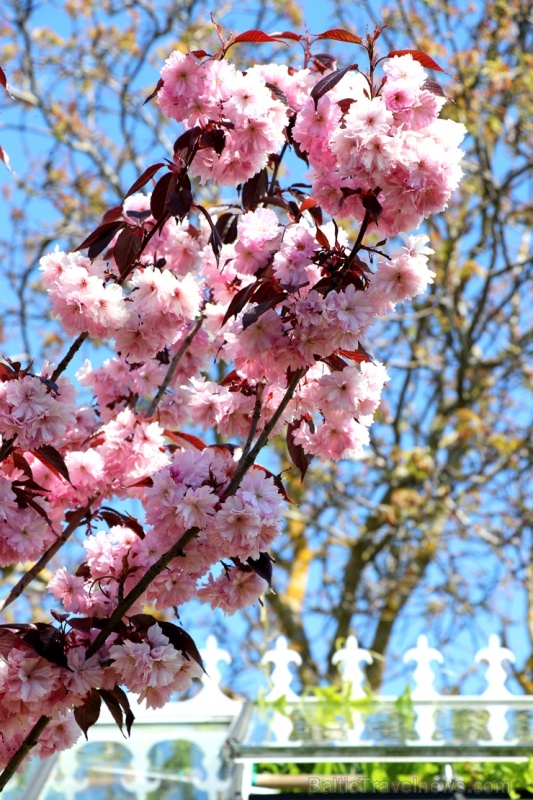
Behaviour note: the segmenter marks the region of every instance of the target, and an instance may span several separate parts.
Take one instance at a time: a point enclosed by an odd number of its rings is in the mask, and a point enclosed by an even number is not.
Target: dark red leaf
[[[195,51],[190,51],[190,54],[197,59],[201,59],[210,56],[211,55],[204,50],[193,50]]]
[[[89,633],[93,628],[101,630],[108,624],[108,618],[90,617],[70,617],[68,624],[73,628],[84,633]],[[78,569],[75,574],[77,576],[90,577],[90,570],[85,562]],[[117,627],[117,631],[125,629],[124,623],[119,623],[121,624]],[[87,567],[88,571],[86,574],[84,567]]]
[[[164,84],[164,82],[162,78],[160,78],[157,83],[155,88],[145,100],[143,103],[143,105],[147,104],[153,97],[155,97]]]
[[[99,720],[101,705],[101,698],[97,690],[93,688],[85,697],[82,705],[79,705],[74,708],[74,717],[78,725],[87,739],[87,731]]]
[[[130,196],[138,191],[155,175],[158,170],[165,166],[164,162],[159,162],[147,168],[138,179],[134,182],[126,193],[125,198]]]
[[[272,35],[279,39],[289,39],[295,41],[300,41],[305,38],[303,35],[295,33],[291,31],[284,31],[280,33],[277,32]]]
[[[192,185],[187,173],[182,171],[180,178],[180,190],[184,191],[188,191],[192,193]],[[189,234],[192,235],[191,229],[195,231],[194,226],[190,225],[189,228]],[[200,231],[196,231],[197,236]]]
[[[168,198],[175,190],[177,181],[175,176],[172,172],[167,172],[160,178],[155,187],[152,194],[150,204],[152,214],[156,220],[160,220],[166,212],[166,206]]]
[[[317,359],[328,365],[332,371],[343,371],[348,364],[341,358],[337,355],[333,354],[327,357]]]
[[[347,113],[351,106],[355,101],[351,98],[347,98],[337,102],[337,104],[343,114]]]
[[[263,314],[268,310],[275,307],[287,297],[287,293],[282,290],[278,290],[270,296],[268,300],[258,304],[249,312],[245,313],[243,316],[243,329],[246,329],[256,322],[260,317]]]
[[[298,292],[303,288],[309,285],[309,281],[302,282],[304,283],[294,285],[286,284],[280,284],[284,291],[286,291],[288,295],[294,294]]]
[[[91,574],[90,568],[87,562],[82,562],[77,568],[74,574],[77,577],[82,577],[85,579],[89,578]]]
[[[424,67],[448,74],[445,70],[438,65],[432,58],[423,52],[415,49],[406,49],[402,50],[392,50],[385,58],[410,54],[414,60],[421,64]]]
[[[289,106],[289,102],[286,94],[280,88],[269,82],[266,82],[266,86],[271,92],[274,97],[282,102],[284,105]]]
[[[199,144],[200,149],[212,149],[220,156],[224,149],[226,140],[226,135],[224,131],[220,129],[212,129],[204,132],[200,137]]]
[[[365,209],[369,212],[372,219],[377,226],[379,217],[382,212],[382,207],[374,193],[369,192],[361,195],[362,203]]]
[[[441,87],[438,82],[435,81],[428,78],[423,82],[422,88],[434,94],[434,95],[444,97],[448,99],[445,93]]]
[[[349,65],[349,66],[329,74],[320,80],[313,88],[311,95],[314,101],[316,110],[319,99],[339,83],[342,78],[346,75],[348,71],[353,71],[358,69],[357,65]]]
[[[222,241],[210,214],[203,206],[195,205],[194,208],[201,212],[208,222],[211,229],[211,235],[209,241],[218,264],[218,262],[222,245]]]
[[[150,477],[146,477],[130,485],[130,488],[137,487],[142,487],[144,488],[153,486],[153,479]]]
[[[262,202],[266,205],[272,205],[280,208],[288,212],[290,209],[290,204],[285,201],[282,197],[276,197],[271,195],[267,195],[262,198]],[[297,212],[297,208],[294,203],[291,205],[295,206]]]
[[[0,625],[0,629],[3,629],[16,631],[20,634],[31,629],[35,627],[35,623],[12,623]]]
[[[336,66],[337,60],[335,57],[330,54],[326,53],[322,53],[313,55],[313,65],[316,70],[321,74],[328,70],[334,70]]]
[[[182,191],[170,193],[167,202],[167,210],[172,217],[177,217],[181,222],[190,210],[193,199],[192,193],[188,190],[180,190]]]
[[[142,221],[146,220],[147,218],[151,216],[151,210],[148,209],[143,211],[130,210],[125,213],[127,217],[135,220]]]
[[[255,290],[249,299],[255,303],[260,303],[268,300],[278,295],[280,291],[279,286],[270,279],[263,277],[254,283]]]
[[[55,393],[59,393],[59,386],[53,381],[40,375],[36,376],[40,381],[48,387],[49,391],[53,391]]]
[[[361,188],[354,189],[346,186],[341,186],[341,192],[342,196],[340,200],[339,205],[341,208],[347,197],[361,194]]]
[[[104,214],[102,218],[102,223],[106,223],[113,222],[123,219],[123,205],[118,205],[107,210]]]
[[[12,455],[13,461],[15,467],[23,472],[25,476],[31,480],[33,480],[33,474],[31,468],[29,464],[20,451],[18,449],[14,450]]]
[[[299,210],[301,214],[302,213],[307,210],[316,206],[317,205],[315,200],[310,197],[308,197],[301,205]]]
[[[237,316],[240,311],[244,308],[256,288],[257,288],[257,282],[248,285],[239,290],[232,299],[230,303],[223,319],[223,326],[229,320],[231,316]]]
[[[142,249],[143,241],[143,231],[138,228],[128,227],[121,231],[113,248],[113,256],[118,267],[121,275],[125,275],[138,257]]]
[[[137,534],[139,538],[144,539],[145,535],[144,529],[137,519],[125,512],[121,512],[106,506],[102,506],[97,515],[106,522],[111,527],[115,526],[115,525],[128,527]]]
[[[31,494],[20,486],[12,484],[12,490],[16,497],[18,505],[23,508],[30,506],[42,517],[43,517],[51,527],[52,523],[45,510],[36,502]]]
[[[45,493],[50,491],[35,482],[35,481],[26,479],[22,481],[13,481],[12,486],[14,492],[17,488],[21,488],[26,491],[31,492],[33,497],[35,493],[42,493],[44,497]]]
[[[69,475],[68,469],[62,456],[55,448],[50,445],[44,445],[30,452],[36,457],[55,474],[64,478],[67,482],[71,483]]]
[[[20,647],[22,643],[22,638],[16,633],[6,628],[2,627],[0,630],[0,654],[6,659],[12,650]]]
[[[268,173],[265,167],[257,173],[253,177],[246,181],[242,187],[242,204],[245,211],[255,211],[261,198],[268,193]]]
[[[170,622],[159,620],[149,614],[137,614],[130,617],[130,620],[142,634],[146,634],[147,630],[156,623],[160,626],[163,634],[168,637],[170,643],[174,646],[176,650],[180,650],[187,658],[193,658],[199,665],[204,670],[203,662],[200,654],[191,636],[183,629]]]
[[[237,233],[238,215],[230,213],[226,213],[219,216],[215,225],[215,226],[223,243],[228,244],[234,242],[237,237]]]
[[[35,650],[39,655],[52,663],[68,668],[68,662],[64,650],[63,635],[60,630],[49,624],[45,623],[34,623],[22,636],[23,641]]]
[[[61,613],[51,608],[50,612],[54,619],[59,622],[62,623],[66,622],[69,618],[69,613]]]
[[[4,382],[5,381],[11,380],[16,378],[16,374],[15,370],[8,365],[0,362],[0,380]]]
[[[320,206],[316,206],[309,209],[309,213],[315,222],[317,226],[323,225],[323,215],[322,210]]]
[[[325,249],[329,249],[330,245],[328,240],[326,236],[321,229],[317,226],[315,237],[316,240],[321,247]]]
[[[118,231],[126,225],[125,220],[106,222],[96,228],[76,249],[78,251],[89,247],[89,258],[94,258],[103,251]]]
[[[132,616],[130,620],[141,633],[146,634],[149,628],[159,621],[152,615],[144,613],[140,613]]]
[[[0,84],[7,92],[7,79],[4,71],[2,67],[0,65]]]
[[[121,705],[115,695],[115,690],[111,691],[103,689],[98,689],[97,691],[106,705],[121,732],[124,733],[123,730],[124,719]]]
[[[238,374],[236,370],[232,370],[228,372],[219,385],[223,386],[227,386],[232,390],[239,390],[244,386],[244,381]]]
[[[260,30],[255,29],[251,29],[236,36],[232,43],[233,44],[243,42],[261,43],[264,42],[278,42],[280,37],[276,35],[272,36]]]
[[[359,342],[357,350],[351,351],[340,349],[338,352],[342,355],[351,360],[358,363],[366,362],[371,364],[373,361],[372,357],[368,353],[363,346]]]
[[[69,621],[70,627],[83,633],[89,633],[95,626],[92,618],[78,617],[71,617]]]
[[[261,552],[258,559],[254,559],[250,556],[247,560],[247,564],[252,567],[255,573],[265,580],[271,588],[272,584],[272,568],[273,560],[268,553]]]
[[[302,483],[313,456],[305,452],[302,446],[294,441],[294,433],[300,426],[304,418],[301,418],[295,422],[290,423],[287,428],[286,441],[289,455],[293,463],[300,472]]]
[[[109,695],[113,697],[113,698],[124,712],[127,733],[130,735],[132,726],[135,719],[130,706],[128,698],[124,691],[119,686],[115,686],[113,690],[109,691]]]
[[[344,29],[337,28],[335,29],[330,29],[316,36],[316,40],[324,39],[333,40],[357,44],[361,44],[362,40],[360,37]]]
[[[164,434],[178,444],[182,444],[184,441],[201,451],[206,448],[205,443],[199,438],[190,434],[185,433],[177,431],[164,430]]]
[[[196,126],[187,130],[177,138],[174,144],[173,149],[174,154],[178,154],[182,151],[187,151],[188,156],[192,152],[203,132],[201,126]]]
[[[192,658],[201,668],[205,672],[203,661],[195,643],[192,638],[185,630],[174,624],[166,621],[158,621],[163,634],[168,637],[169,641],[175,648],[183,653],[187,659]]]

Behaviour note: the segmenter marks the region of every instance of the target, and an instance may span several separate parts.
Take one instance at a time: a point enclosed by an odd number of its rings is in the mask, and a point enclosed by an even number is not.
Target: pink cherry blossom
[[[76,376],[80,389],[61,373],[65,363],[23,367],[6,359],[0,377],[0,567],[36,560],[76,524],[86,558],[76,570],[59,565],[48,583],[48,594],[63,614],[48,628],[9,628],[0,660],[0,765],[6,764],[43,713],[52,719],[35,750],[43,757],[71,745],[79,733],[71,712],[101,688],[111,692],[122,686],[155,709],[202,675],[199,664],[172,643],[187,641],[172,622],[149,624],[146,603],[166,614],[192,599],[231,614],[259,600],[270,587],[252,568],[280,534],[285,495],[280,479],[252,460],[271,437],[287,433],[308,454],[335,460],[361,457],[388,378],[386,367],[364,354],[377,319],[427,289],[434,279],[427,236],[408,233],[447,204],[460,179],[464,126],[438,117],[446,99],[433,93],[423,66],[409,54],[375,61],[367,78],[353,66],[325,91],[312,91],[333,66],[311,60],[305,69],[282,64],[255,65],[243,72],[225,58],[174,51],[163,65],[156,101],[164,115],[179,123],[174,154],[154,167],[154,194],[134,193],[110,213],[120,232],[96,258],[56,250],[41,259],[41,274],[54,314],[66,335],[76,337],[66,362],[89,335],[112,347],[110,353],[84,361]],[[280,158],[290,149],[309,162],[306,183],[291,184]],[[47,660],[23,636],[25,631],[52,638],[65,659]],[[125,233],[139,238],[140,252],[125,266],[115,243]],[[94,643],[116,608],[122,618],[97,651]],[[218,206],[200,205],[198,182],[212,185]],[[383,252],[371,242],[400,234],[402,239]],[[137,504],[140,519],[124,514],[124,500]],[[160,217],[161,194],[170,187],[167,207]],[[224,187],[241,187],[235,195]]]

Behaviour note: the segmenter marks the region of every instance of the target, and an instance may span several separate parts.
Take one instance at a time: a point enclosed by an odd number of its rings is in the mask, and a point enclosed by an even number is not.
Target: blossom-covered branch
[[[281,508],[286,496],[280,478],[255,462],[270,438],[286,430],[289,453],[303,476],[311,457],[345,459],[363,451],[387,375],[385,367],[370,356],[362,343],[376,318],[425,289],[432,280],[426,236],[407,234],[429,215],[443,209],[460,176],[462,126],[438,118],[445,99],[428,80],[417,52],[377,57],[378,29],[364,41],[352,34],[329,31],[315,39],[336,38],[366,50],[370,63],[366,78],[353,63],[341,69],[324,55],[311,58],[314,39],[296,34],[275,36],[303,44],[304,66],[254,65],[244,74],[224,57],[239,41],[265,41],[255,30],[227,40],[218,54],[175,52],[166,60],[155,96],[163,112],[186,128],[175,141],[172,158],[148,167],[130,189],[121,205],[110,209],[75,252],[52,252],[40,261],[53,312],[74,343],[58,367],[45,363],[38,372],[9,361],[0,366],[0,434],[7,447],[0,469],[0,536],[2,566],[35,559],[30,578],[67,537],[74,509],[90,509],[91,524],[84,542],[85,559],[74,572],[58,567],[47,587],[57,604],[51,623],[5,625],[0,630],[0,760],[9,775],[32,744],[42,757],[67,746],[96,721],[102,701],[122,710],[127,729],[133,720],[124,688],[157,708],[201,673],[202,665],[194,642],[180,626],[143,613],[147,603],[164,612],[197,598],[229,614],[258,600],[272,580],[268,549],[280,533]],[[90,405],[80,404],[65,368],[87,337],[108,341],[115,353],[98,368],[86,361],[75,377],[95,398]],[[309,166],[310,193],[281,183],[280,160],[289,147]],[[224,209],[208,209],[194,193],[191,178],[237,189],[238,195]],[[143,523],[120,510],[120,501],[130,497],[143,503]],[[354,221],[357,231],[354,243],[334,218]],[[402,235],[404,242],[383,256],[386,237]],[[208,432],[205,440],[189,432],[191,427]],[[214,364],[224,365],[218,381],[213,379]]]

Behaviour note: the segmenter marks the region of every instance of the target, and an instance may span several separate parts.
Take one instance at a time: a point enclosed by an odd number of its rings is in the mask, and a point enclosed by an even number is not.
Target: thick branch
[[[43,715],[33,727],[24,741],[14,754],[0,775],[0,792],[3,790],[9,781],[15,774],[17,770],[31,750],[37,745],[40,736],[50,722],[51,718]]]

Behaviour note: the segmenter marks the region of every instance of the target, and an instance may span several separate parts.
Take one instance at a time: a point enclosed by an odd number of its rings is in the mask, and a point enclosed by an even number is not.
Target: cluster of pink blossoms
[[[346,97],[348,108],[345,114],[329,93],[321,97],[316,104],[310,97],[298,117],[293,133],[295,139],[307,153],[312,167],[312,196],[332,217],[364,219],[363,195],[379,187],[379,202],[382,207],[378,227],[380,234],[388,236],[417,228],[426,217],[445,208],[451,193],[458,185],[462,172],[458,164],[462,154],[459,147],[465,133],[464,126],[438,117],[446,98],[425,87],[428,83],[425,69],[409,54],[389,59],[382,68],[387,76],[380,95],[371,97],[363,86],[357,96]]]
[[[377,87],[357,70],[339,71],[324,57],[300,70],[269,64],[241,72],[224,59],[175,52],[164,65],[157,101],[165,114],[188,127],[176,141],[174,157],[149,194],[139,192],[164,164],[154,165],[131,189],[121,208],[111,210],[88,240],[89,254],[53,252],[41,260],[42,275],[54,312],[68,335],[84,334],[109,341],[115,352],[97,368],[87,360],[77,374],[78,382],[95,396],[90,406],[77,404],[74,385],[47,363],[37,375],[12,363],[0,364],[0,567],[38,559],[61,538],[86,525],[85,560],[73,574],[61,566],[49,582],[50,597],[62,604],[51,625],[0,627],[0,763],[5,765],[42,714],[51,719],[39,741],[41,756],[68,746],[101,702],[113,702],[129,713],[122,686],[156,708],[202,673],[195,645],[180,627],[142,613],[147,603],[164,612],[197,598],[229,614],[257,600],[268,589],[271,567],[268,550],[279,534],[284,491],[279,478],[253,462],[270,437],[285,431],[292,459],[302,471],[312,456],[336,459],[358,456],[369,441],[369,429],[388,375],[384,366],[370,357],[362,343],[378,318],[425,290],[433,280],[427,236],[407,233],[387,257],[367,234],[381,238],[415,228],[430,214],[443,209],[459,179],[463,126],[437,118],[444,102],[417,59],[409,54],[384,60],[385,79]],[[189,175],[241,190],[236,201],[209,211],[195,200]],[[299,186],[282,186],[279,154],[287,145],[310,165],[311,192],[307,198]],[[138,521],[109,504],[130,497],[142,502],[145,517]],[[357,221],[353,237],[324,214]],[[224,445],[208,445],[190,431],[213,431]]]
[[[285,143],[284,129],[287,123],[287,110],[283,103],[274,96],[258,71],[251,70],[245,74],[226,61],[209,59],[201,63],[194,56],[175,51],[167,60],[161,74],[164,83],[156,99],[164,114],[190,127],[199,126],[211,131],[218,130],[218,142],[224,142],[224,150],[219,155],[213,147],[201,149],[194,160],[190,173],[200,177],[203,182],[213,181],[226,186],[235,186],[246,181],[267,165],[269,154],[277,152]]]

